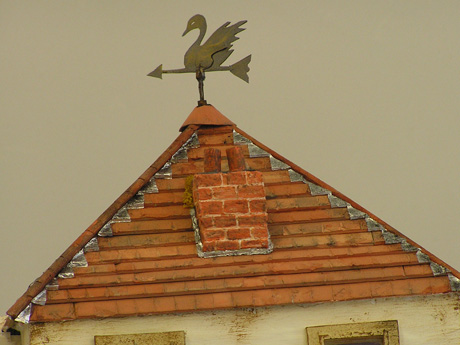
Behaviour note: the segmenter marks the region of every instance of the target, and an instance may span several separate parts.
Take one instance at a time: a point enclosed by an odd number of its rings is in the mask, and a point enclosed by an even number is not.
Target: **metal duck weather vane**
[[[232,43],[239,39],[236,35],[240,32],[246,29],[240,27],[247,22],[246,20],[240,21],[232,25],[227,21],[212,34],[204,44],[201,44],[206,32],[207,26],[204,16],[198,14],[189,19],[186,29],[182,36],[195,29],[199,29],[199,35],[196,41],[190,47],[185,54],[184,59],[184,68],[178,69],[164,70],[161,64],[155,70],[147,75],[161,79],[163,73],[195,73],[199,88],[200,99],[197,105],[207,105],[206,100],[204,98],[204,88],[205,72],[218,71],[229,71],[236,76],[249,83],[248,71],[251,58],[251,54],[241,60],[229,66],[221,66],[233,52]]]

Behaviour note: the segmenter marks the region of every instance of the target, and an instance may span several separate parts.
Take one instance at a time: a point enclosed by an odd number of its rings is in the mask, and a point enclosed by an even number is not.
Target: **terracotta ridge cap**
[[[421,249],[423,253],[427,254],[431,261],[444,267],[450,270],[453,275],[460,279],[460,272],[415,242],[378,217],[337,190],[320,179],[271,149],[236,126],[235,131],[252,141],[255,144],[270,154],[275,158],[287,164],[294,170],[304,176],[307,180],[316,184],[321,187],[330,191],[333,195],[338,197],[349,203],[353,207],[365,213],[370,217],[385,227],[385,229],[396,235],[405,239],[408,243],[417,248]]]
[[[194,108],[190,114],[180,128],[179,131],[183,131],[188,126],[192,125],[215,126],[237,126],[219,111],[211,104],[207,104],[205,105],[200,105]]]
[[[147,183],[180,148],[193,134],[200,127],[196,125],[189,125],[173,142],[147,169],[136,181],[132,184],[91,224],[53,263],[46,271],[32,283],[20,298],[8,309],[7,314],[14,320],[39,292],[41,292],[46,286],[68,263],[98,232],[118,211],[127,202]]]

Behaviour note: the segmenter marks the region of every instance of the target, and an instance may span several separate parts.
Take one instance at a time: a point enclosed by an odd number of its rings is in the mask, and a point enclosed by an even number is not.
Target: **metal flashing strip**
[[[92,252],[99,251],[99,249],[97,237],[93,237],[84,247],[83,249],[85,253],[88,252]]]
[[[304,176],[297,172],[292,169],[289,169],[288,171],[291,183],[292,182],[299,182],[308,183],[305,178]]]
[[[448,275],[452,291],[459,292],[460,292],[460,279],[453,275],[454,274],[448,273]]]
[[[171,179],[172,177],[171,161],[169,161],[165,163],[165,165],[153,176],[157,179]]]
[[[277,159],[271,155],[269,156],[272,170],[283,170],[290,169],[291,167],[285,163]]]
[[[63,279],[74,278],[74,273],[73,268],[66,266],[58,273],[57,277]]]
[[[59,287],[57,278],[56,277],[54,278],[47,284],[45,288],[47,289],[45,290],[49,290],[52,291],[58,290]]]
[[[127,209],[126,205],[124,206],[118,210],[118,211],[113,217],[111,221],[112,222],[128,222],[130,221],[130,217],[128,212]]]
[[[349,215],[351,220],[362,219],[364,219],[368,217],[369,216],[365,213],[355,208],[348,203],[347,202],[347,207]]]
[[[235,145],[249,144],[250,142],[252,145],[252,141],[248,139],[239,133],[237,131],[233,130],[233,141]]]
[[[109,222],[105,224],[98,233],[98,236],[105,237],[111,237],[113,236],[113,232],[111,227],[111,223]]]
[[[142,195],[146,193],[157,193],[159,192],[155,179],[155,177],[152,177],[147,184],[144,185],[141,190],[138,191],[137,195]]]
[[[347,207],[347,203],[343,200],[335,196],[330,193],[329,195],[328,193],[328,198],[332,208],[342,208]]]
[[[25,309],[17,316],[15,320],[16,322],[25,323],[29,323],[31,311],[32,305],[30,302]]]
[[[311,182],[307,182],[310,191],[313,196],[320,195],[327,195],[332,194],[330,191]]]
[[[270,156],[270,154],[261,148],[257,146],[251,142],[252,143],[248,143],[249,156],[252,158],[261,157],[266,157]]]
[[[87,261],[84,255],[84,251],[82,248],[72,259],[67,265],[67,266],[72,268],[77,267],[87,267],[88,265]]]
[[[43,290],[36,296],[32,299],[32,303],[40,305],[45,305],[46,303],[46,288]]]
[[[142,194],[137,194],[129,200],[126,204],[126,208],[129,209],[140,209],[144,208],[144,195]]]

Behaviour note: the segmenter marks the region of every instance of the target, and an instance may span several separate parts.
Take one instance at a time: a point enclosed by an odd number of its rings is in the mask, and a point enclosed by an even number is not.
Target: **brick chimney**
[[[198,174],[194,175],[193,192],[194,202],[199,228],[200,246],[203,253],[207,253],[207,256],[253,254],[262,254],[271,252],[272,247],[269,237],[267,224],[266,197],[262,173],[257,171],[246,171],[244,157],[240,146],[226,150],[229,168],[229,173],[220,173],[220,162],[221,152],[217,149],[209,149],[205,151],[205,161],[204,174]]]

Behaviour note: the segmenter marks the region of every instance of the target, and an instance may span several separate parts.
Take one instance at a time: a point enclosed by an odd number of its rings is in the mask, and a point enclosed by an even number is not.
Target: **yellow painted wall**
[[[259,345],[307,345],[305,328],[309,326],[390,320],[398,320],[401,345],[460,345],[460,329],[459,298],[458,294],[393,298],[328,303],[310,305],[308,304],[261,308],[250,310],[235,310],[181,314],[96,320],[85,320],[31,325],[30,336],[32,345],[46,344],[75,345],[94,345],[94,335],[125,334],[176,331],[186,331],[186,345],[232,345],[236,344]]]

